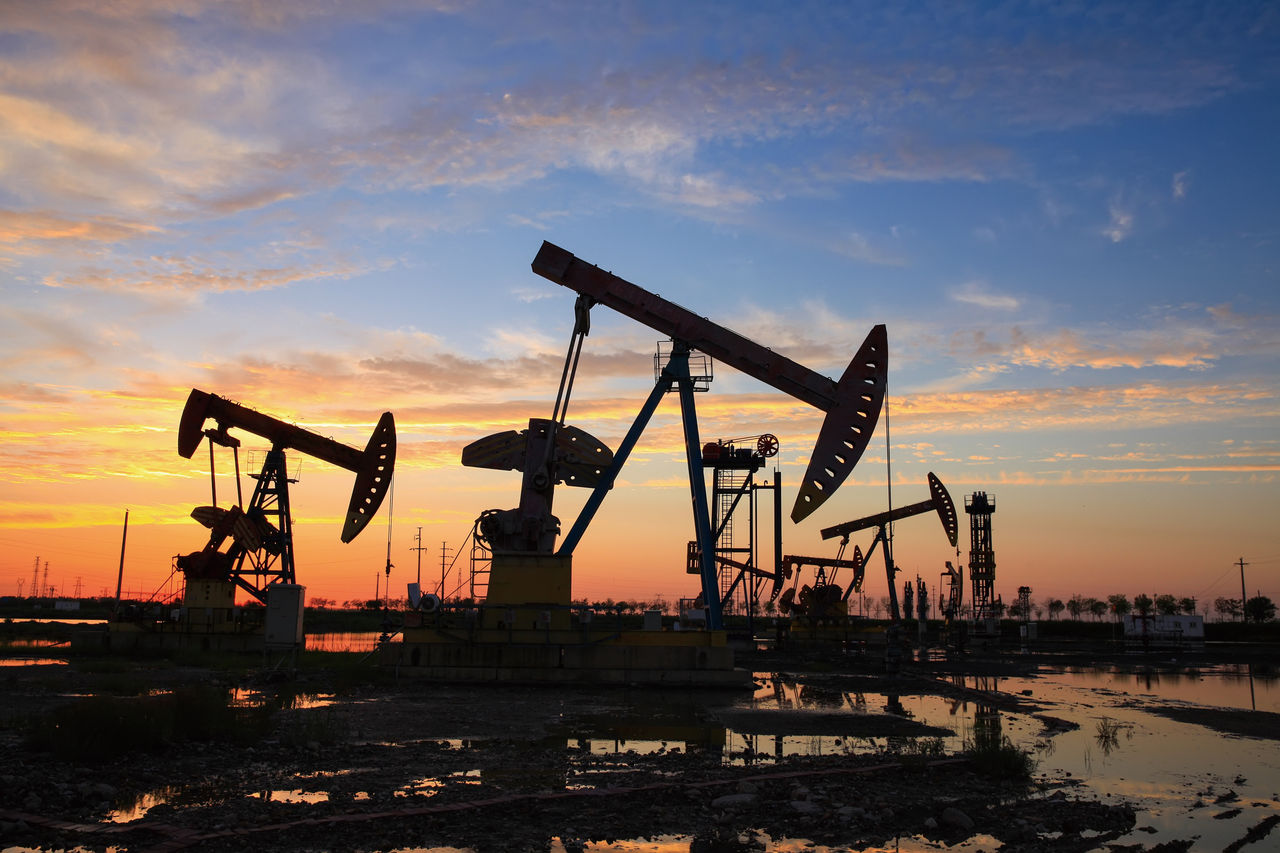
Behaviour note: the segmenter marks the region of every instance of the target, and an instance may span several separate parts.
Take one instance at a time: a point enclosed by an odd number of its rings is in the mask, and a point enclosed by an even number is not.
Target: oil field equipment
[[[579,293],[578,314],[585,314],[593,304],[603,304],[672,337],[668,347],[660,349],[655,361],[655,386],[556,554],[569,558],[664,395],[673,389],[679,392],[702,590],[709,627],[721,628],[722,622],[715,543],[702,468],[702,458],[693,393],[707,388],[711,380],[710,359],[719,360],[827,413],[790,515],[794,523],[804,519],[830,497],[849,475],[871,438],[883,403],[887,365],[887,335],[883,324],[874,327],[837,382],[581,259],[546,241],[532,263],[533,272]],[[576,366],[576,351],[571,345],[572,363]]]
[[[693,393],[707,390],[712,379],[712,357],[828,412],[790,517],[799,522],[833,494],[856,464],[872,435],[882,405],[887,367],[887,336],[883,325],[874,327],[838,383],[756,343],[595,266],[546,241],[532,263],[533,272],[577,292],[574,327],[551,420],[531,419],[527,431],[497,433],[464,448],[463,465],[521,471],[524,477],[518,509],[489,511],[478,522],[478,533],[493,552],[486,605],[504,605],[529,614],[563,612],[570,600],[570,558],[666,392],[679,392],[696,540],[690,552],[696,559],[709,628],[722,628],[720,569],[704,472]],[[655,356],[655,385],[616,452],[564,421],[584,339],[590,331],[589,312],[594,304],[603,304],[671,336]],[[556,549],[560,523],[551,511],[554,488],[559,483],[593,489],[575,522]]]
[[[835,492],[858,461],[872,435],[883,403],[888,340],[883,324],[873,328],[838,383],[544,241],[531,265],[534,273],[576,292],[574,323],[551,418],[531,418],[526,429],[495,434],[467,445],[461,456],[465,466],[517,471],[523,474],[518,507],[485,511],[475,523],[472,576],[488,577],[483,604],[455,603],[430,613],[407,613],[403,643],[390,653],[403,672],[442,679],[744,685],[751,673],[735,669],[723,622],[724,607],[751,606],[769,580],[776,596],[793,558],[780,557],[780,483],[758,484],[753,476],[779,447],[775,436],[756,436],[754,447],[736,446],[746,439],[701,444],[693,395],[710,389],[714,358],[828,413],[790,516],[800,522]],[[663,625],[660,611],[646,612],[643,630],[625,630],[587,609],[576,609],[571,598],[572,556],[665,395],[674,391],[679,398],[695,536],[689,550],[691,571],[699,577],[701,604],[692,614],[705,631]],[[593,305],[603,304],[671,337],[657,346],[653,388],[615,451],[566,420]],[[728,536],[735,512],[759,489],[774,489],[775,538],[772,559],[759,560],[753,537],[746,545]],[[557,484],[591,490],[564,536],[553,506]],[[710,501],[706,484],[707,467],[717,472]],[[474,568],[487,561],[487,572]]]
[[[997,603],[994,596],[995,570],[996,566],[992,541],[992,525],[991,518],[995,511],[995,500],[985,492],[976,491],[965,498],[965,511],[970,515],[971,541],[969,563],[972,592],[972,616],[976,629],[990,633],[994,631],[999,617]]]
[[[111,648],[154,647],[193,647],[231,651],[256,649],[297,651],[302,645],[305,587],[297,584],[289,485],[297,481],[288,474],[285,452],[293,450],[354,472],[356,476],[340,539],[349,543],[366,528],[389,492],[396,454],[395,420],[390,412],[383,413],[363,452],[359,450],[196,388],[190,394],[178,425],[178,454],[191,459],[205,437],[209,439],[212,504],[192,509],[191,516],[211,531],[203,549],[174,557],[174,575],[184,575],[181,606],[118,614],[104,640]],[[241,429],[270,441],[260,472],[248,475],[258,482],[246,507],[240,489],[239,440],[228,431]],[[218,506],[215,464],[215,446],[231,448],[235,464],[236,500],[227,507]],[[244,590],[265,607],[243,608],[235,606],[236,589]],[[209,419],[216,425],[206,430]]]
[[[954,505],[946,488],[933,472],[928,473],[928,483],[931,497],[927,500],[883,512],[823,529],[820,536],[825,540],[838,537],[842,539],[842,550],[851,533],[875,527],[877,531],[866,556],[869,561],[877,546],[883,547],[890,603],[890,619],[897,623],[901,617],[895,585],[895,575],[898,570],[893,561],[891,539],[888,534],[888,526],[893,522],[924,513],[934,512],[938,515],[950,544],[954,547],[958,539],[958,522]]]
[[[702,449],[702,465],[712,471],[711,523],[718,574],[718,592],[722,614],[746,615],[749,632],[766,581],[772,581],[770,601],[779,594],[781,579],[781,483],[779,471],[774,469],[772,482],[757,482],[755,476],[769,458],[777,455],[780,445],[776,435],[765,434],[759,436],[721,440],[705,444]],[[768,563],[762,564],[756,543],[758,496],[761,491],[772,491],[773,554]],[[701,573],[701,557],[696,540],[688,543],[687,573]],[[739,513],[745,508],[746,524],[740,522]]]
[[[948,624],[959,618],[961,614],[963,591],[963,582],[962,567],[958,570],[951,561],[945,561],[945,570],[940,576],[940,588],[945,582],[946,590],[945,598],[940,598],[940,608],[942,617]]]
[[[363,452],[204,391],[193,389],[183,410],[178,435],[178,453],[191,459],[203,438],[209,438],[211,477],[213,476],[213,445],[231,448],[236,458],[237,484],[239,439],[229,435],[228,429],[239,428],[271,441],[247,510],[236,504],[224,510],[217,505],[215,486],[213,506],[195,508],[191,516],[212,530],[210,539],[203,550],[178,558],[178,564],[189,579],[198,578],[231,582],[265,603],[269,585],[296,583],[287,469],[285,450],[295,450],[357,474],[341,534],[342,543],[349,543],[370,523],[390,488],[396,453],[395,420],[390,412],[383,413]],[[204,423],[214,419],[217,428],[204,429]]]

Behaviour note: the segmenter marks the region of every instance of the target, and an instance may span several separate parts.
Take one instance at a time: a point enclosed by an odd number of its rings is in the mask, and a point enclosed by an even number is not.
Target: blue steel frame
[[[701,448],[694,401],[695,383],[689,369],[690,346],[674,339],[671,355],[631,427],[614,455],[613,462],[605,472],[584,505],[575,523],[561,542],[557,555],[567,557],[572,554],[665,394],[675,387],[679,393],[695,528],[695,535],[699,550],[700,574],[704,600],[708,613],[708,627],[713,630],[723,629],[723,621],[714,556],[715,548],[703,470]]]

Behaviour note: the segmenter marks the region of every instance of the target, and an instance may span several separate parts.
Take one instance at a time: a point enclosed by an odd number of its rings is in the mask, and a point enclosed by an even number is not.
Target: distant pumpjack
[[[877,527],[877,534],[866,556],[869,561],[877,545],[884,545],[884,550],[890,603],[891,619],[896,622],[901,618],[895,586],[896,567],[894,566],[886,528],[892,522],[928,512],[936,512],[943,526],[949,542],[954,547],[958,538],[958,522],[954,505],[945,487],[936,475],[931,472],[927,475],[931,496],[928,500],[894,509],[823,529],[820,534],[824,540],[839,537],[846,540],[852,532]]]

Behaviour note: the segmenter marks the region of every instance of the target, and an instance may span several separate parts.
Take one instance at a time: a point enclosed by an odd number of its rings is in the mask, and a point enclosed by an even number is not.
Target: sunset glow
[[[29,594],[37,560],[60,595],[114,593],[125,510],[130,511],[125,590],[151,592],[169,577],[172,556],[201,549],[208,534],[188,513],[211,500],[208,446],[186,460],[176,453],[177,424],[189,391],[197,387],[361,449],[383,410],[395,413],[400,447],[392,501],[353,544],[338,542],[353,475],[321,461],[290,455],[299,583],[332,600],[372,597],[391,553],[394,596],[416,577],[420,527],[423,577],[439,577],[442,542],[455,554],[481,511],[517,505],[520,474],[461,467],[463,446],[551,414],[574,319],[574,294],[529,270],[543,239],[835,379],[875,323],[889,328],[889,406],[864,457],[836,496],[783,536],[787,553],[835,555],[819,529],[886,508],[927,498],[926,472],[936,472],[958,504],[975,489],[993,494],[998,593],[1031,585],[1035,597],[1127,593],[1239,596],[1238,558],[1248,563],[1248,591],[1280,599],[1280,185],[1273,147],[1280,130],[1280,19],[1272,4],[1091,3],[1014,9],[958,4],[541,4],[383,0],[353,4],[46,0],[0,9],[0,595]],[[692,528],[678,402],[666,399],[575,555],[574,596],[595,600],[693,596],[699,589],[683,568]],[[616,449],[652,386],[655,330],[596,306],[567,420]],[[824,414],[720,363],[709,393],[696,395],[702,441],[775,433],[788,512]],[[953,551],[932,519],[897,524],[894,553],[904,574],[934,584]],[[554,507],[567,531],[587,493],[563,486]],[[235,499],[229,451],[216,455],[219,503]],[[243,474],[265,443],[241,431]],[[871,567],[867,594],[884,595],[883,570]]]

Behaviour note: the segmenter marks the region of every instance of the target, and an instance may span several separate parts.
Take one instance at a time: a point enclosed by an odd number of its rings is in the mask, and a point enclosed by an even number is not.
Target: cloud
[[[949,294],[952,299],[956,301],[977,306],[985,309],[1011,311],[1019,308],[1021,303],[1016,297],[992,292],[986,282],[976,281],[969,281],[953,289]]]
[[[868,237],[855,231],[850,231],[840,239],[830,245],[830,249],[836,253],[862,262],[884,266],[906,266],[906,261],[902,257],[877,245]]]
[[[951,333],[947,347],[951,357],[966,365],[966,377],[952,377],[947,383],[987,382],[1013,368],[1040,368],[1060,373],[1075,368],[1105,370],[1159,367],[1201,371],[1232,356],[1273,356],[1280,348],[1274,334],[1275,318],[1265,314],[1248,317],[1234,312],[1228,304],[1203,308],[1191,313],[1154,312],[1125,324],[1119,321],[1050,329],[1018,324],[1002,331],[995,328],[970,328]]]
[[[1004,340],[983,329],[958,331],[951,336],[950,353],[956,360],[966,363],[967,384],[977,381],[987,381],[1016,367],[1035,367],[1060,372],[1077,367],[1108,369],[1123,367],[1135,368],[1157,364],[1202,367],[1207,363],[1205,354],[1198,350],[1189,351],[1179,344],[1148,333],[1152,350],[1137,346],[1135,340],[1117,334],[1114,340],[1096,340],[1094,335],[1071,329],[1029,331],[1012,326]],[[964,379],[953,377],[946,382],[960,384]]]
[[[792,30],[770,14],[734,14],[727,29],[724,10],[542,10],[537,14],[480,3],[389,0],[350,7],[291,3],[186,3],[45,3],[14,7],[7,22],[15,41],[0,99],[0,160],[8,188],[35,210],[70,203],[96,212],[147,212],[160,225],[181,217],[222,217],[340,186],[375,192],[517,187],[578,169],[624,183],[658,203],[711,219],[848,181],[980,181],[1016,177],[1025,169],[996,137],[1000,128],[1059,127],[1105,121],[1117,115],[1166,112],[1205,102],[1241,85],[1233,68],[1217,58],[1246,23],[1232,17],[1216,32],[1197,27],[1184,10],[1148,11],[1143,27],[1187,48],[1173,64],[1166,45],[1113,38],[1105,26],[1080,46],[1034,35],[1059,23],[1015,12],[985,17],[981,30],[961,18],[926,23],[938,35],[927,58],[905,58],[867,33],[915,31],[926,25],[911,14],[869,8],[822,16],[823,31]],[[434,48],[405,67],[396,90],[368,95],[366,70],[311,48],[331,34],[376,25],[390,13]],[[497,61],[485,72],[455,73],[475,42],[519,48],[572,39],[574,62],[547,67],[531,62],[512,75]],[[813,146],[807,168],[786,171],[751,169],[737,150],[746,140],[761,146]],[[691,49],[698,32],[709,25],[723,34],[723,56]],[[1133,213],[1118,210],[1104,233],[1117,241],[1129,236]],[[854,239],[845,250],[874,263],[901,262]],[[192,32],[219,32],[218,40],[195,39]],[[1080,14],[1064,9],[1055,17],[1074,21]],[[436,35],[447,18],[451,40]]]
[[[152,256],[145,261],[135,262],[125,269],[83,267],[72,272],[49,275],[42,281],[47,287],[142,292],[180,293],[255,291],[282,288],[298,282],[330,278],[349,278],[367,270],[342,262],[316,263],[304,266],[247,269],[217,268],[196,258]]]
[[[827,173],[828,178],[861,182],[938,182],[949,181],[980,182],[1011,177],[1021,170],[1012,151],[999,146],[972,142],[953,143],[948,145],[924,139],[905,137],[880,142],[872,138],[864,138],[864,144],[879,142],[868,146],[870,150],[854,153]]]
[[[1171,191],[1173,199],[1181,199],[1185,197],[1189,188],[1190,178],[1190,173],[1188,169],[1177,173],[1173,176],[1171,186]]]
[[[1163,425],[1225,422],[1240,417],[1261,416],[1278,402],[1277,390],[1266,385],[1250,383],[1166,384],[1142,383],[1129,385],[929,393],[907,395],[894,401],[894,427],[902,437],[960,432],[1018,433],[1075,428],[1152,428]]]
[[[59,242],[113,243],[159,233],[161,229],[153,224],[110,217],[94,217],[75,219],[47,212],[31,211],[0,210],[0,244],[17,245],[30,243]]]
[[[1114,243],[1119,243],[1126,239],[1132,232],[1134,225],[1135,218],[1132,210],[1118,201],[1112,201],[1108,207],[1110,219],[1109,224],[1102,229],[1102,233]]]

